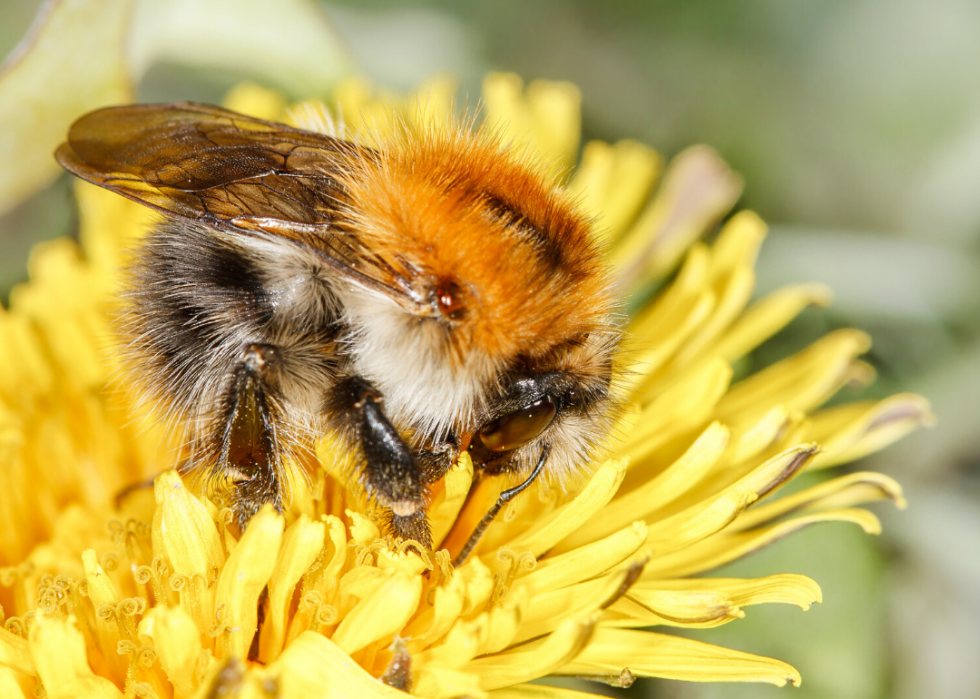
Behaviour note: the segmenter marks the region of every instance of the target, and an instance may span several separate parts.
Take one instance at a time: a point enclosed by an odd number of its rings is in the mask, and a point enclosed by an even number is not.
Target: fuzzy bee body
[[[137,382],[186,432],[191,464],[206,474],[234,481],[236,513],[242,526],[264,502],[282,507],[283,459],[331,432],[358,455],[360,483],[390,514],[394,533],[429,543],[425,512],[428,485],[442,477],[462,449],[470,448],[476,465],[488,474],[545,472],[558,479],[582,466],[607,432],[616,406],[610,378],[619,335],[612,321],[608,283],[589,223],[528,159],[484,132],[461,130],[406,132],[376,149],[202,105],[183,103],[108,108],[76,121],[56,156],[75,175],[168,214],[166,221],[148,234],[131,266],[129,303],[123,321]]]

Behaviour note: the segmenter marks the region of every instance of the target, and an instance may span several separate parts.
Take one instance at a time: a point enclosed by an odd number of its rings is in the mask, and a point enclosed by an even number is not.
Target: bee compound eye
[[[512,413],[505,415],[486,425],[479,432],[480,440],[490,451],[501,452],[517,448],[529,442],[542,433],[551,423],[556,413],[556,406],[549,397],[545,397]]]

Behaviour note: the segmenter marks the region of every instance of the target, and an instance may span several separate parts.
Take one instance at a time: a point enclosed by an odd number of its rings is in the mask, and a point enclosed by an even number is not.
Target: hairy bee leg
[[[355,406],[361,417],[360,433],[361,444],[367,463],[362,478],[371,492],[382,496],[396,517],[406,517],[416,514],[425,504],[420,474],[409,449],[382,411],[379,398],[371,393],[365,393]]]
[[[432,538],[427,516],[423,508],[413,514],[406,516],[398,516],[392,512],[386,522],[391,534],[397,538],[414,540],[427,549],[432,549]]]
[[[502,508],[515,497],[528,488],[542,471],[550,453],[551,445],[545,444],[534,469],[527,479],[516,486],[500,493],[496,502],[481,520],[453,562],[453,566],[457,567],[465,563],[475,547],[479,542],[488,527],[499,513]]]
[[[421,471],[410,449],[383,412],[381,396],[365,381],[356,377],[349,377],[338,388],[337,393],[341,398],[350,423],[354,426],[365,461],[360,480],[369,493],[391,510],[391,524],[394,535],[413,539],[427,545],[430,540],[429,530],[425,515],[425,494]]]
[[[420,447],[413,452],[414,457],[420,473],[423,484],[430,485],[442,479],[456,461],[461,451],[460,446],[460,441],[455,435],[449,435],[444,443],[434,448]]]
[[[278,511],[282,510],[282,489],[281,458],[279,446],[279,412],[273,389],[268,379],[272,364],[278,360],[276,348],[272,345],[252,344],[247,347],[235,371],[221,417],[221,439],[219,463],[235,484],[234,511],[239,526],[243,533],[249,520],[265,503],[271,503]]]

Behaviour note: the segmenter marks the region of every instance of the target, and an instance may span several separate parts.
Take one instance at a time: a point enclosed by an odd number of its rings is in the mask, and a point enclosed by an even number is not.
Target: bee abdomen
[[[198,224],[175,220],[166,222],[149,233],[130,269],[129,305],[123,317],[123,330],[130,340],[131,363],[141,387],[164,405],[169,418],[189,424],[192,443],[220,411],[220,402],[235,374],[245,348],[253,344],[276,346],[279,355],[274,378],[288,416],[305,422],[297,413],[316,403],[336,371],[336,337],[339,331],[332,309],[336,304],[327,285],[311,283],[306,302],[316,309],[312,314],[300,304],[283,304],[280,296],[270,289],[268,264],[245,244],[223,232]]]

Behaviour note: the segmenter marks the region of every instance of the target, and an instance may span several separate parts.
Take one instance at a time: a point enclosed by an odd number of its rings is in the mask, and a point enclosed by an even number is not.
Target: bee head
[[[619,403],[613,383],[613,361],[618,345],[619,335],[614,328],[567,340],[543,355],[533,358],[523,357],[499,378],[466,440],[470,455],[489,473],[529,473],[546,445],[550,450],[547,471],[562,478],[593,457],[599,445],[608,433],[619,410]]]

